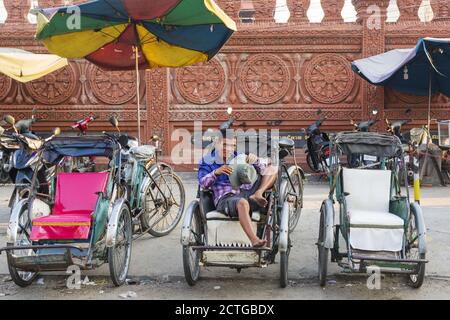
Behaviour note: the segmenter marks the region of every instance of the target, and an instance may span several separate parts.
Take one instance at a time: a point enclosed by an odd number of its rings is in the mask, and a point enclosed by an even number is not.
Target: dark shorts
[[[238,217],[238,213],[237,206],[238,202],[242,199],[248,200],[250,207],[251,212],[261,210],[261,207],[259,206],[253,201],[248,198],[253,195],[260,185],[261,179],[259,178],[255,183],[250,190],[243,190],[238,194],[228,194],[223,196],[219,201],[216,210],[231,217]]]

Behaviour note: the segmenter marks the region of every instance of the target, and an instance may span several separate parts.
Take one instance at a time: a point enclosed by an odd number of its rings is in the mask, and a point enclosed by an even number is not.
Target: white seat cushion
[[[350,218],[350,244],[354,249],[370,251],[392,251],[396,252],[401,250],[403,245],[404,222],[403,219],[389,212],[389,208],[391,181],[391,171],[387,170],[375,170],[351,169],[343,168],[344,191],[350,194],[346,196],[347,212]]]
[[[350,245],[355,249],[370,251],[386,251],[397,252],[402,250],[404,229],[403,228],[404,223],[403,219],[393,214],[386,212],[381,212],[357,210],[353,210],[349,212],[350,218]]]
[[[386,229],[393,228],[403,228],[404,223],[403,219],[391,213],[385,212],[368,211],[358,210],[349,210],[350,222],[350,226],[362,228],[366,227]]]
[[[238,218],[232,218],[218,211],[211,211],[206,214],[206,219],[209,220],[235,220]],[[260,220],[260,214],[258,211],[254,211],[253,213],[252,211],[252,221],[259,222]]]

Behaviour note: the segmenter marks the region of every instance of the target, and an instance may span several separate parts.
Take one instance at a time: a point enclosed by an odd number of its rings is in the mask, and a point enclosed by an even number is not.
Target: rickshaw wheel
[[[289,242],[287,251],[285,252],[280,252],[280,286],[281,288],[285,288],[287,286],[288,282],[288,268],[289,262],[288,264],[289,259],[290,249],[291,244],[290,243],[290,239],[287,241]]]
[[[415,212],[411,211],[410,219],[408,227],[407,240],[416,238],[414,242],[409,244],[409,247],[406,253],[407,258],[414,259],[426,259],[426,253],[419,253],[418,248],[418,231],[416,223],[416,219]],[[408,284],[413,288],[420,288],[423,283],[425,275],[425,263],[420,263],[418,272],[416,274],[412,274],[408,275]]]
[[[146,211],[140,218],[143,229],[148,231],[152,236],[157,237],[165,236],[175,229],[181,219],[184,211],[185,201],[185,190],[181,179],[175,174],[170,171],[163,171],[162,174],[157,175],[153,178],[158,184],[167,199],[169,203],[165,203],[160,191],[156,187],[149,184],[145,199],[143,205]],[[153,192],[149,189],[153,190],[156,202],[147,192]],[[175,199],[171,199],[171,194],[172,194]],[[159,199],[162,203],[157,203]],[[161,221],[156,222],[159,218]]]
[[[108,260],[111,279],[115,286],[121,286],[125,282],[128,272],[131,256],[132,232],[131,214],[128,207],[125,203],[121,209],[121,210],[117,225],[116,242],[114,246],[108,249]]]
[[[327,272],[328,262],[329,249],[324,246],[325,236],[325,231],[326,233],[325,226],[325,208],[322,204],[320,219],[319,233],[319,237],[317,242],[318,254],[318,267],[319,283],[322,288],[326,285]]]
[[[31,285],[33,281],[34,281],[38,274],[37,272],[21,271],[12,265],[12,257],[11,253],[7,250],[7,260],[9,272],[12,279],[15,284],[21,287],[25,287]],[[26,231],[27,227],[29,228],[31,225],[27,226],[30,222],[27,215],[28,206],[24,205],[21,212],[19,216],[19,230],[17,236],[18,243],[14,244],[7,244],[7,246],[20,245],[26,245],[30,244],[27,234],[30,234],[30,230]]]
[[[200,262],[201,252],[198,250],[194,250],[190,247],[194,244],[197,245],[201,245],[201,239],[203,232],[202,224],[198,205],[192,213],[189,226],[190,230],[190,234],[189,245],[183,245],[183,265],[184,273],[186,281],[190,286],[194,286],[198,280],[200,275]]]
[[[409,275],[408,280],[408,284],[413,288],[419,288],[422,286],[425,276],[425,263],[420,263],[418,273],[413,275]],[[426,257],[425,253],[423,253],[419,255],[420,259],[426,259]]]

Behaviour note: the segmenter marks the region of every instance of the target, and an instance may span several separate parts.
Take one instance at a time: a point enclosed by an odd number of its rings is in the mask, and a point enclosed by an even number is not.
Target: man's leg
[[[253,229],[252,224],[250,212],[250,205],[246,199],[242,198],[236,204],[239,217],[240,224],[254,247],[261,247],[266,244],[266,240],[262,240],[258,238]]]
[[[262,176],[261,182],[259,188],[248,198],[256,202],[260,207],[265,208],[267,205],[267,200],[263,197],[264,192],[268,190],[273,186],[276,181],[278,173],[273,166],[268,166]]]

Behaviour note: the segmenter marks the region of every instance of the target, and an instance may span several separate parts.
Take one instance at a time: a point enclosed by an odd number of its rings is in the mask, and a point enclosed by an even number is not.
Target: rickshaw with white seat
[[[53,179],[50,195],[31,191],[29,197],[21,200],[13,207],[7,231],[7,246],[0,249],[0,252],[6,251],[9,271],[13,281],[18,285],[24,287],[30,285],[41,271],[67,271],[67,268],[74,265],[83,270],[96,268],[104,263],[108,263],[112,281],[117,286],[123,284],[126,278],[131,258],[132,228],[132,219],[128,202],[121,190],[121,139],[105,136],[65,137],[57,137],[45,143],[40,159],[49,163],[58,163],[65,157],[88,157],[93,156],[105,159],[107,169],[97,172],[58,172]],[[38,183],[35,174],[32,181],[31,190],[35,190],[32,185]]]
[[[409,189],[402,190],[399,176],[407,180],[407,173],[400,174],[399,170],[407,170],[402,164],[403,150],[401,142],[397,136],[371,132],[343,132],[336,135],[331,142],[331,159],[330,190],[328,198],[323,201],[320,211],[320,220],[318,242],[318,268],[320,285],[325,287],[330,253],[331,251],[331,262],[335,262],[345,270],[352,272],[371,273],[377,270],[387,273],[406,274],[410,285],[418,289],[424,281],[426,261],[426,231],[422,210],[418,203],[410,201]],[[376,156],[379,162],[356,168],[341,167],[339,156],[350,156],[354,154]],[[339,209],[335,215],[335,203]],[[345,249],[339,246],[345,242]]]
[[[183,249],[183,263],[185,278],[188,284],[194,286],[200,277],[200,266],[211,267],[225,267],[236,269],[239,273],[243,268],[256,267],[265,267],[275,262],[276,255],[280,253],[280,286],[284,288],[288,282],[288,263],[289,255],[292,244],[290,235],[298,222],[303,204],[303,186],[304,174],[302,169],[296,164],[294,149],[294,141],[287,138],[267,143],[274,146],[273,150],[277,152],[279,160],[277,180],[271,190],[267,191],[265,195],[268,203],[266,208],[251,213],[252,226],[259,238],[267,240],[267,245],[259,248],[253,247],[250,241],[244,232],[238,219],[217,211],[214,204],[212,191],[199,189],[198,198],[191,202],[186,211],[182,228],[181,241]],[[289,155],[293,155],[294,165],[289,166],[284,159]]]

